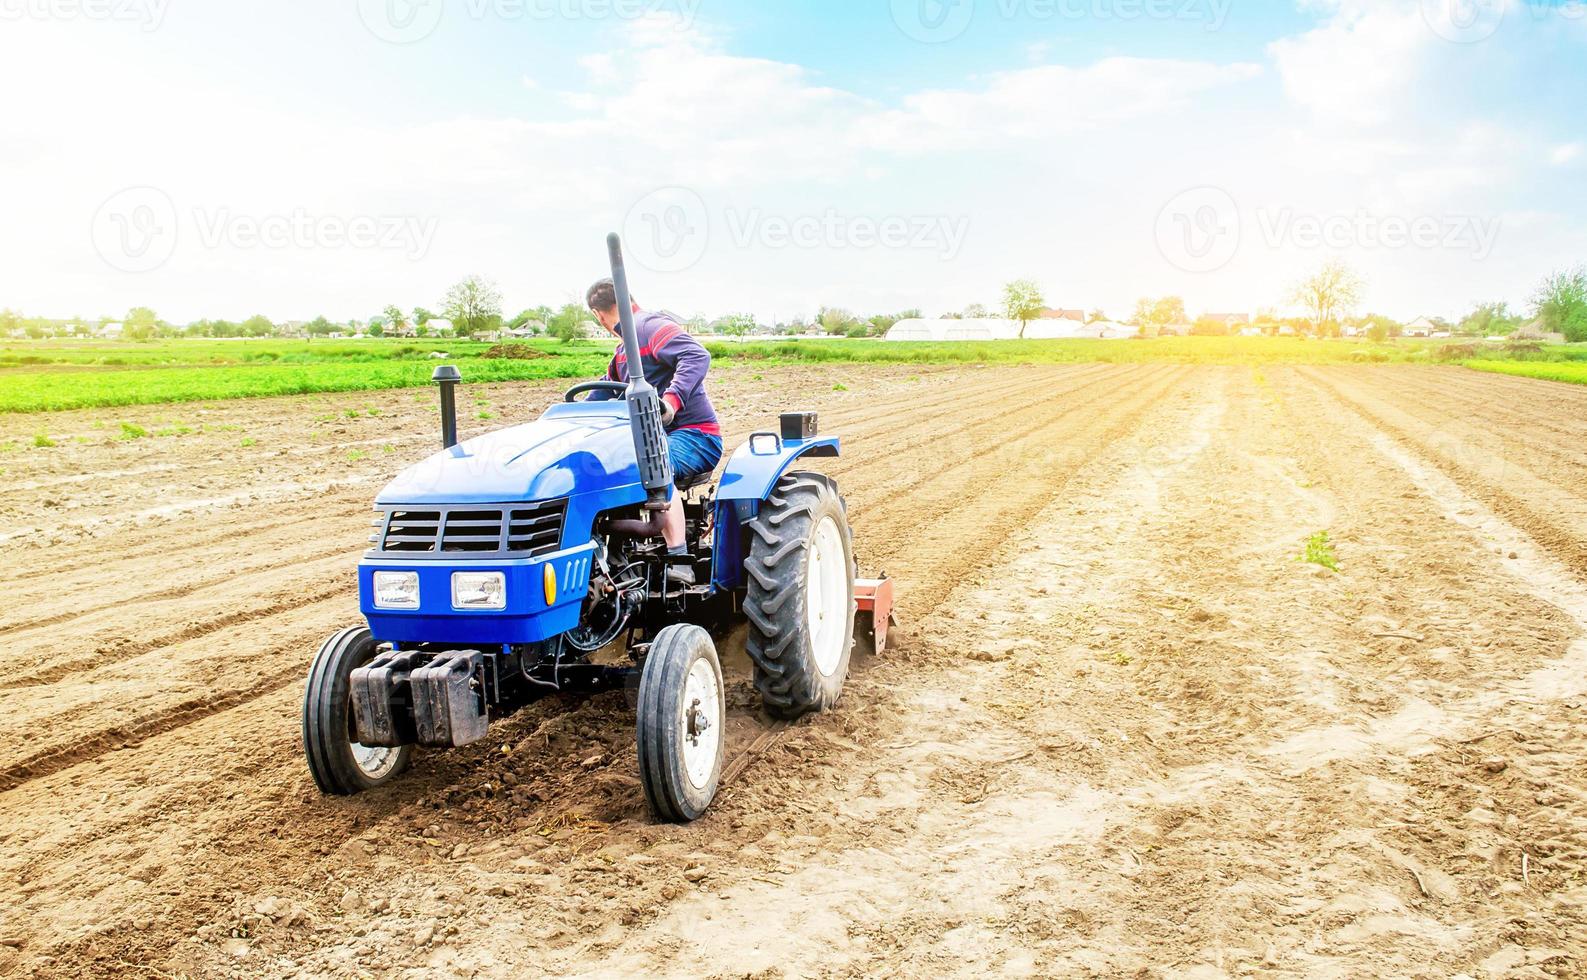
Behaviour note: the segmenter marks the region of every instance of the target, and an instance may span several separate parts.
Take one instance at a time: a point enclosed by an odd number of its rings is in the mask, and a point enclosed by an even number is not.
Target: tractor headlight
[[[417,572],[375,571],[373,575],[374,604],[377,608],[388,609],[416,609],[420,608],[419,577]]]
[[[452,588],[453,608],[460,609],[501,610],[506,608],[506,591],[505,574],[501,572],[455,572],[452,576]]]

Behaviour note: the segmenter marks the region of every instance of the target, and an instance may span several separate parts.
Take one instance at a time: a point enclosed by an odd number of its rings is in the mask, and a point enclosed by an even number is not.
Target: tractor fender
[[[784,439],[774,432],[755,433],[733,453],[723,470],[716,497],[716,547],[713,563],[713,583],[719,589],[737,588],[744,584],[743,564],[748,553],[747,526],[758,514],[760,506],[795,462],[804,457],[837,457],[840,451],[839,437],[821,437],[806,439]]]

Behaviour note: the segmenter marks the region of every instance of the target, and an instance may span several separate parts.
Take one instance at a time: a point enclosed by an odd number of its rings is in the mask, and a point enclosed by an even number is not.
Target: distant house
[[[387,336],[393,336],[410,338],[417,337],[417,331],[422,325],[432,337],[444,331],[453,331],[453,324],[450,320],[432,317],[423,324],[410,323],[400,332],[388,332]]]
[[[1159,331],[1159,336],[1190,336],[1192,331],[1192,324],[1184,321],[1178,321],[1161,325]]]
[[[118,339],[122,337],[125,325],[121,322],[108,322],[99,326],[95,333],[99,337],[109,339]]]
[[[1085,320],[1085,311],[1076,309],[1058,309],[1046,308],[1039,313],[1037,318],[1043,320],[1069,320],[1083,324]]]
[[[1429,338],[1441,328],[1428,317],[1422,316],[1406,324],[1403,331],[1403,336],[1410,338]]]
[[[1209,313],[1203,315],[1206,319],[1218,321],[1233,332],[1238,328],[1246,326],[1251,322],[1248,314],[1240,313]]]
[[[1238,328],[1237,335],[1244,337],[1256,337],[1263,336],[1264,332],[1261,327],[1253,325],[1245,325]]]

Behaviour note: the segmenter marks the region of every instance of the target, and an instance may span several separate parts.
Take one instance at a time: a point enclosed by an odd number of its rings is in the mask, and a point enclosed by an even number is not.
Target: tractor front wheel
[[[852,652],[856,604],[854,598],[855,567],[845,505],[832,480],[821,474],[797,471],[782,478],[749,526],[752,532],[745,611],[750,622],[746,646],[754,667],[755,684],[770,715],[789,719],[833,706],[841,695]]]
[[[303,744],[311,774],[320,791],[332,795],[351,795],[391,782],[407,768],[413,751],[411,745],[398,748],[365,746],[356,742],[356,729],[350,693],[351,672],[375,658],[377,646],[368,628],[354,627],[339,631],[325,642],[313,660],[306,687],[302,715]]]
[[[637,743],[641,781],[649,807],[658,820],[679,823],[693,821],[706,812],[718,789],[724,750],[725,694],[716,650],[706,630],[692,624],[678,624],[662,629],[648,649],[640,682],[637,711]]]

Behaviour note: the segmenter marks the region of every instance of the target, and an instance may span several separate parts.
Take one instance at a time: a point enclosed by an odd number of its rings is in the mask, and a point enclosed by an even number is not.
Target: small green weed
[[[136,424],[123,421],[120,423],[121,439],[128,441],[146,437],[149,432],[143,427]]]
[[[33,445],[37,448],[45,448],[54,447],[57,445],[46,433],[37,433],[33,439]]]
[[[1338,560],[1333,548],[1328,531],[1324,530],[1311,535],[1306,541],[1304,553],[1295,560],[1322,566],[1332,571],[1339,571]]]

